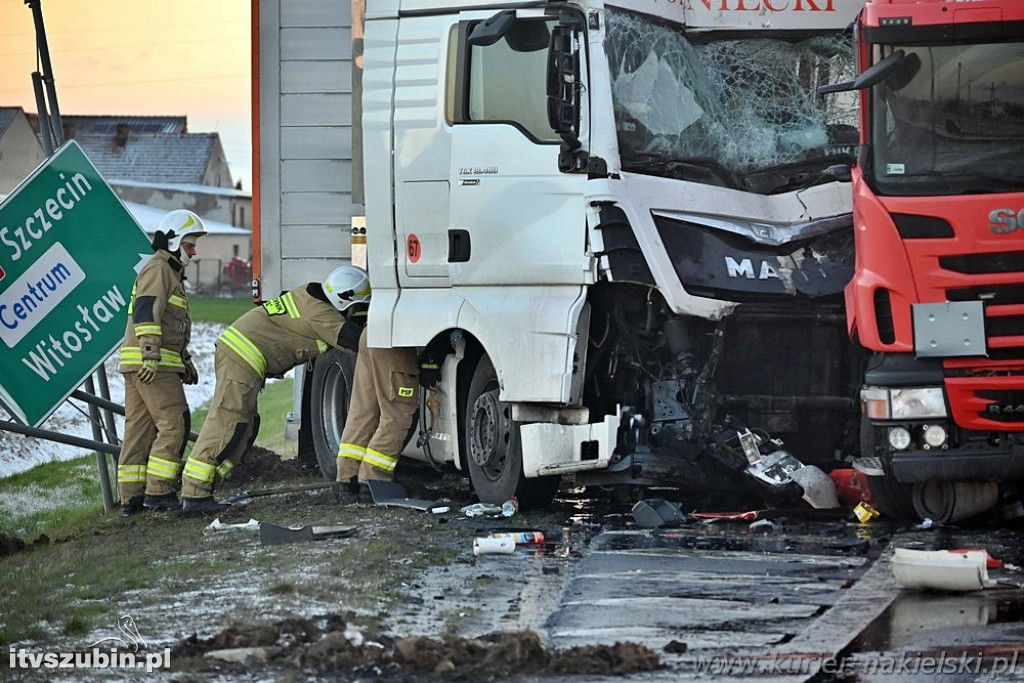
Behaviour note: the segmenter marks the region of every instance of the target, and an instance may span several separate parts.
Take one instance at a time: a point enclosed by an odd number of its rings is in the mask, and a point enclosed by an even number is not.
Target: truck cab
[[[892,517],[954,522],[991,510],[1003,500],[1012,516],[1024,470],[1024,237],[1024,176],[1019,163],[1024,143],[1024,6],[1011,0],[890,2],[868,1],[858,26],[861,75],[849,86],[864,92],[861,156],[853,174],[856,273],[847,290],[850,333],[872,354],[864,375],[862,447],[857,466],[866,473],[879,506]]]
[[[480,500],[498,503],[516,494],[522,504],[544,504],[566,477],[582,485],[673,486],[706,491],[735,486],[738,473],[773,451],[829,468],[856,447],[860,356],[845,334],[843,288],[854,272],[849,169],[856,155],[858,98],[820,98],[814,88],[847,80],[856,75],[849,28],[862,3],[856,0],[790,3],[781,9],[767,3],[653,3],[636,0],[519,3],[472,1],[381,0],[366,7],[359,103],[368,267],[374,292],[368,318],[370,345],[441,349],[441,383],[424,393],[418,434],[404,454],[466,471]],[[328,353],[306,392],[321,418],[320,467],[329,470],[344,414],[347,361]]]

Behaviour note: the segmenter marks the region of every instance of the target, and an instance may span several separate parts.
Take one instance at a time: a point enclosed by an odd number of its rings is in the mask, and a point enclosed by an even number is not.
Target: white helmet
[[[368,302],[371,295],[370,282],[366,271],[356,266],[346,265],[337,268],[331,272],[323,283],[323,290],[331,304],[340,311],[344,311],[350,306],[356,303]]]
[[[202,219],[191,211],[179,209],[169,212],[160,223],[159,230],[169,236],[173,230],[173,236],[168,241],[168,249],[173,252],[179,249],[182,239],[189,235],[193,236],[193,242],[197,238],[208,234]]]

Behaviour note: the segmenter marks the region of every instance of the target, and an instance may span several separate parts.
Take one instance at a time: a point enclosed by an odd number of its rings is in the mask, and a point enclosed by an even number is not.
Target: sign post
[[[61,147],[0,205],[0,401],[22,423],[38,426],[107,359],[122,341],[135,275],[152,253],[148,237],[73,139]]]

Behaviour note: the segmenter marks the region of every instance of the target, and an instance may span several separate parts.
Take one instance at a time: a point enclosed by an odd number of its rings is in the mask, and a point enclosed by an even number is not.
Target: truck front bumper
[[[894,453],[892,460],[892,472],[898,481],[906,483],[920,483],[938,481],[1008,481],[1024,479],[1024,446],[1014,445],[982,451],[960,451],[912,450]]]

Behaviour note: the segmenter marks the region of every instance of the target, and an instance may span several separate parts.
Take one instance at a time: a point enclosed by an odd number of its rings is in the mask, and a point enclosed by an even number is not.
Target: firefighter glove
[[[429,389],[434,387],[441,379],[441,374],[440,367],[437,363],[421,362],[420,368],[419,381],[421,387]]]
[[[353,321],[346,321],[342,327],[338,337],[338,345],[345,349],[354,352],[358,352],[360,336],[363,330],[363,325]]]
[[[197,369],[191,359],[184,359],[184,371],[182,379],[183,384],[189,385],[193,385],[197,384],[199,378]]]
[[[159,361],[156,359],[144,359],[141,366],[138,371],[137,375],[139,380],[144,384],[151,384],[155,378],[158,368]]]

